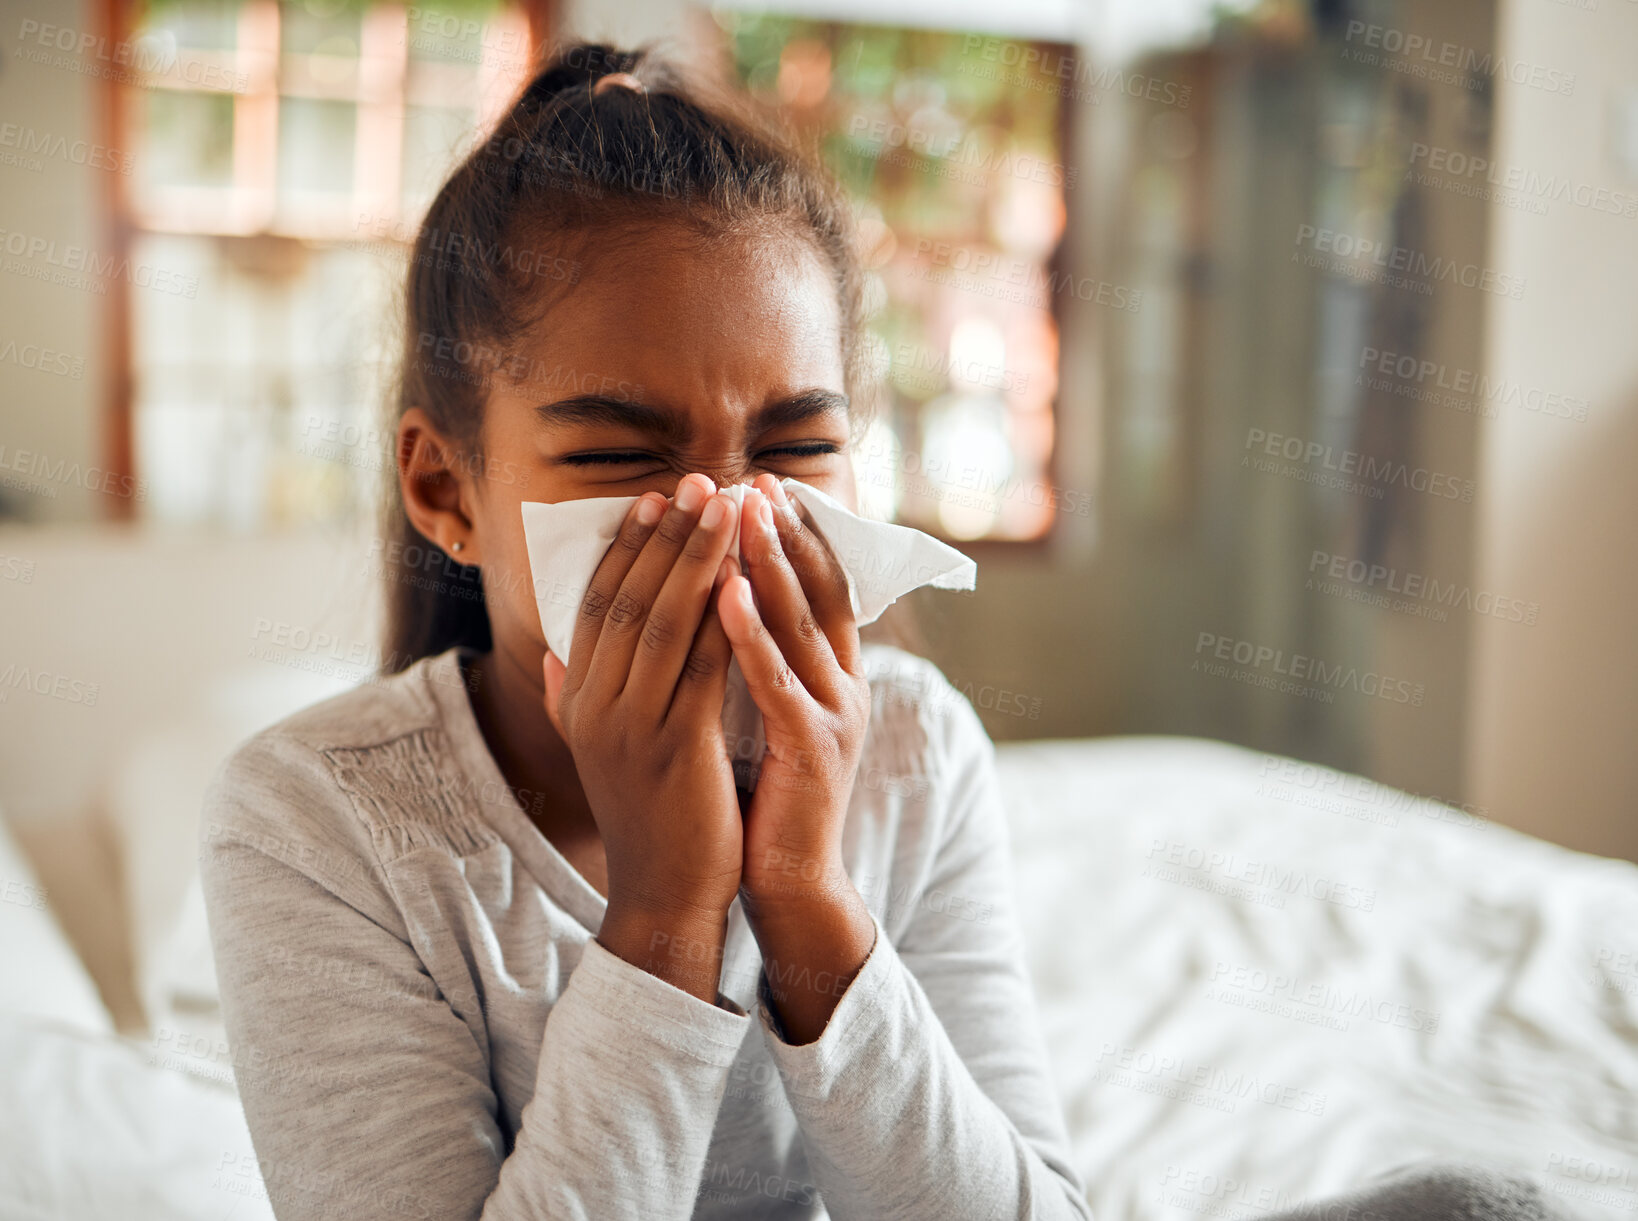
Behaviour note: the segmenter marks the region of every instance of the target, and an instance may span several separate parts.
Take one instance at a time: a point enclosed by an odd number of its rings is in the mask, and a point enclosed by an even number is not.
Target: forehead
[[[578,243],[579,281],[558,296],[523,341],[531,352],[581,376],[613,377],[643,389],[641,396],[696,410],[745,412],[792,391],[819,388],[844,391],[839,306],[835,285],[822,255],[798,234],[762,231],[705,236],[680,224],[664,223],[627,231],[602,242],[592,233]]]

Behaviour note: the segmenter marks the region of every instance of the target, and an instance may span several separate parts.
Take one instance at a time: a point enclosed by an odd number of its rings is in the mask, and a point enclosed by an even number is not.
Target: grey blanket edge
[[[1431,1159],[1396,1166],[1345,1192],[1299,1204],[1284,1211],[1267,1215],[1262,1221],[1580,1221],[1580,1215],[1566,1211],[1544,1193],[1540,1186],[1526,1178],[1473,1163]]]

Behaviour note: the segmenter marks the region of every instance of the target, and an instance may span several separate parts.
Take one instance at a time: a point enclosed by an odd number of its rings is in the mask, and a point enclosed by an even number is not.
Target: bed
[[[1522,1173],[1545,1185],[1575,1216],[1638,1216],[1638,866],[1569,852],[1447,807],[1312,765],[1191,738],[1115,738],[1003,745],[997,753],[1010,812],[1020,908],[1044,1027],[1080,1170],[1099,1218],[1255,1217],[1423,1156],[1453,1156]],[[196,894],[184,890],[161,953],[151,953],[141,991],[156,1022],[144,1035],[114,1030],[15,846],[0,840],[9,988],[0,999],[0,1214],[18,1218],[259,1218],[270,1214],[212,1010],[208,949]],[[164,784],[195,783],[172,759]]]
[[[1339,773],[1218,743],[1172,737],[1008,745],[1001,751],[1013,816],[1017,876],[1034,977],[1077,1160],[1098,1216],[1112,1218],[1253,1217],[1424,1156],[1450,1156],[1509,1169],[1537,1180],[1573,1215],[1632,1218],[1638,1211],[1638,865],[1573,853],[1446,806]]]

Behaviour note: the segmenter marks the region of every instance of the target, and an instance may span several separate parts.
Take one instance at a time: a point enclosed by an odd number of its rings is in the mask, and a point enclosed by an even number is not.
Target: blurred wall
[[[65,286],[45,286],[18,271],[18,264],[35,270],[46,265],[41,257],[20,260],[10,251],[19,243],[54,242],[61,259],[71,246],[106,253],[108,246],[104,193],[108,171],[77,162],[72,155],[28,154],[25,145],[73,146],[77,141],[102,142],[97,78],[24,59],[18,33],[25,19],[94,34],[97,6],[87,0],[0,0],[0,124],[16,126],[9,139],[0,139],[0,153],[13,153],[22,164],[0,164],[0,268],[0,348],[20,355],[0,362],[0,474],[15,475],[35,464],[95,467],[103,460],[100,414],[106,393],[103,320],[106,297]],[[80,521],[95,517],[101,497],[90,479],[49,481],[49,493],[0,486],[0,501],[30,521]],[[29,350],[42,350],[43,360],[22,357]],[[74,373],[48,371],[66,367]]]
[[[204,721],[245,725],[244,734],[263,724],[257,702],[282,707],[284,690],[330,694],[329,687],[365,676],[375,656],[380,559],[365,531],[333,538],[309,533],[249,538],[216,533],[140,531],[137,527],[0,527],[0,555],[19,558],[28,579],[5,582],[0,599],[0,670],[9,680],[0,702],[0,810],[19,820],[54,818],[98,807],[111,777],[149,738]]]
[[[1474,645],[1473,722],[1466,752],[1470,791],[1498,820],[1573,847],[1638,859],[1638,428],[1638,216],[1617,214],[1556,199],[1547,215],[1500,207],[1492,223],[1493,259],[1528,277],[1529,289],[1520,301],[1497,299],[1489,313],[1487,370],[1494,379],[1588,402],[1585,422],[1557,418],[1548,411],[1510,411],[1490,423],[1484,444],[1479,561],[1481,586],[1541,604],[1540,622],[1527,628],[1493,619],[1483,621]],[[1495,143],[1497,167],[1636,196],[1638,185],[1638,3],[1605,4],[1592,9],[1517,1],[1503,5],[1501,44],[1504,55],[1577,73],[1574,95],[1545,101],[1527,88],[1501,91]]]

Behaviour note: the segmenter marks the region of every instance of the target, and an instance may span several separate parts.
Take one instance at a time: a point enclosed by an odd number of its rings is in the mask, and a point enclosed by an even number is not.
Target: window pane
[[[356,57],[359,53],[362,6],[345,0],[285,0],[280,6],[281,45],[284,53],[309,53]]]
[[[141,154],[137,159],[141,190],[178,186],[231,186],[233,174],[233,97],[224,94],[188,93],[157,89],[141,91],[138,121]]]
[[[518,25],[495,20],[505,8],[501,3],[470,2],[437,6],[417,5],[409,10],[409,57],[413,61],[478,64],[493,63],[502,58],[515,59],[528,53]]]
[[[347,520],[369,512],[385,464],[386,442],[375,423],[382,400],[383,341],[390,316],[391,279],[402,267],[384,267],[371,253],[274,238],[218,239],[152,235],[137,240],[134,261],[198,278],[195,299],[157,291],[136,292],[134,299],[137,464],[152,491],[143,511],[163,521],[219,521],[239,527]]]
[[[350,194],[353,186],[356,107],[350,103],[288,97],[280,99],[278,180],[281,207],[315,193]]]
[[[235,48],[237,41],[239,12],[242,6],[240,0],[162,0],[147,4],[137,32],[138,37],[174,39],[174,47],[221,50]]]

